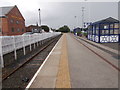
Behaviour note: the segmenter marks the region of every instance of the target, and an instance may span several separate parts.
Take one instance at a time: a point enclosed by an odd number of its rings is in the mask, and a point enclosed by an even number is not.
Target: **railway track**
[[[120,72],[120,68],[116,66],[108,60],[95,51],[94,50],[90,48],[79,40],[78,38],[73,36],[74,35],[70,35],[81,44],[92,52],[99,57],[104,61],[110,65],[115,69]]]
[[[24,63],[20,65],[8,74],[7,74],[3,76],[2,77],[2,85],[3,89],[8,88],[25,88],[27,84],[28,84],[30,80],[33,76],[34,74],[40,66],[44,61],[47,56],[53,47],[59,39],[61,36],[60,34],[59,36],[55,37],[51,40],[48,42],[44,43],[42,48],[39,49],[41,50],[38,50],[34,55],[30,55],[32,56],[28,58],[27,59]]]

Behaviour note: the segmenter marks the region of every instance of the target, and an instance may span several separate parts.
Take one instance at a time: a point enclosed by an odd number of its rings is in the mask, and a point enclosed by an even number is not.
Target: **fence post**
[[[44,32],[42,35],[42,45],[44,42],[43,38],[44,40],[44,34],[43,36]]]
[[[4,63],[2,50],[2,37],[1,39],[0,43],[1,41],[0,48],[0,52],[1,64],[2,69],[4,67]]]
[[[4,67],[4,63],[2,51],[0,57],[1,55],[1,67],[3,68]]]
[[[25,47],[25,43],[24,36],[22,36],[23,42],[23,48],[24,56],[26,54]]]
[[[13,41],[14,51],[15,61],[17,58],[16,48],[15,41],[15,36],[13,36]]]
[[[30,47],[30,52],[32,50],[31,47],[31,35],[29,35],[29,39]]]
[[[35,34],[34,36],[34,50],[35,48]]]
[[[37,48],[38,46],[38,41],[39,43],[38,34],[37,36]]]

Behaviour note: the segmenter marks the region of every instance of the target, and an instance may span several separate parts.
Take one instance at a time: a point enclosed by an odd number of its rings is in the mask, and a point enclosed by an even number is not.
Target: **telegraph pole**
[[[41,17],[40,10],[41,12],[40,8],[38,9],[39,15],[39,24],[40,28],[39,33],[41,30]]]
[[[39,13],[39,24],[41,27],[41,17],[40,12],[40,8],[38,9]]]

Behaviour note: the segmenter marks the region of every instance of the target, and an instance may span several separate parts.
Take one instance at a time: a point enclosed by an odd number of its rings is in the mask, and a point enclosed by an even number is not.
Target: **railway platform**
[[[119,67],[118,62],[118,58],[116,58],[110,53],[106,52],[103,50],[92,45],[87,42],[76,37],[71,34],[63,34],[62,36],[49,54],[45,60],[27,86],[26,89],[37,88],[119,88],[118,78],[118,74],[120,70]],[[107,48],[103,46],[101,46],[104,48]],[[117,52],[115,51],[114,51],[115,53]]]

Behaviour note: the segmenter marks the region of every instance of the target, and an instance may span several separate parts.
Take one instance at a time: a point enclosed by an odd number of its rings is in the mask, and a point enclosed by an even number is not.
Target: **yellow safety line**
[[[61,57],[60,61],[59,70],[57,76],[56,84],[56,88],[71,88],[70,77],[68,64],[68,60],[67,49],[67,44],[66,40],[67,42],[66,38],[66,34],[63,35],[63,40],[61,53]]]

